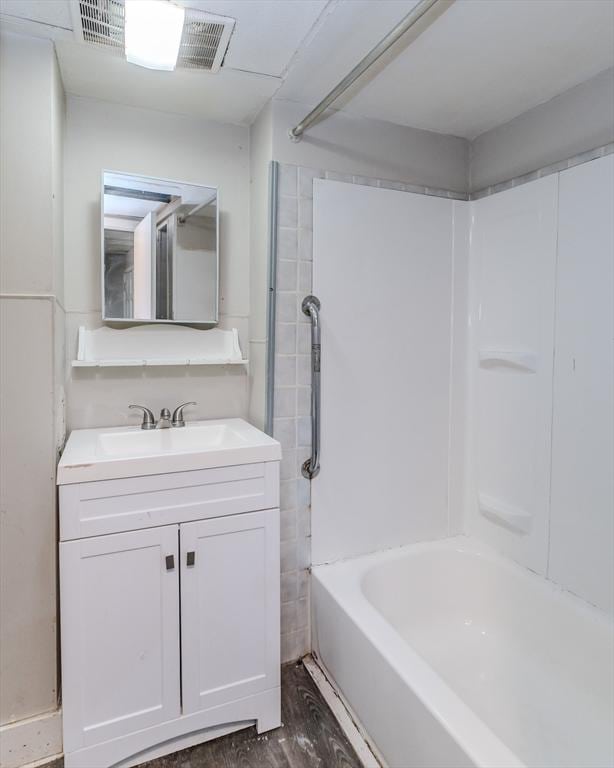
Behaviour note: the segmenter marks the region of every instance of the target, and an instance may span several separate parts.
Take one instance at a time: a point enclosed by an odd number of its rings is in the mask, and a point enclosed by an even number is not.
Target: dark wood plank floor
[[[282,667],[282,727],[258,736],[255,726],[220,738],[144,764],[140,768],[362,768],[362,765],[329,708],[303,665],[299,663]]]

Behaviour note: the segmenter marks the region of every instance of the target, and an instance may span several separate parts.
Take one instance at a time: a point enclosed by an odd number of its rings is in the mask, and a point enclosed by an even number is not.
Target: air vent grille
[[[215,72],[221,67],[235,23],[234,19],[210,14],[186,7],[183,33],[180,45],[177,67],[187,69]],[[122,55],[124,50],[124,0],[78,0],[79,15],[77,27],[81,33],[79,37],[83,41]]]
[[[115,49],[123,53],[124,46],[124,5],[123,0],[79,0],[80,17],[83,37],[84,42]]]
[[[202,15],[190,9],[186,9],[183,33],[179,51],[178,66],[189,68],[193,68],[211,70],[214,65],[226,27],[226,24],[203,20]]]

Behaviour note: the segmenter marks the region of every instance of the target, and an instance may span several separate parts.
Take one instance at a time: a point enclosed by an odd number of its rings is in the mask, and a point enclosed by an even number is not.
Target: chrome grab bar
[[[311,318],[311,415],[312,449],[311,457],[302,464],[302,475],[309,480],[315,478],[320,470],[320,376],[321,354],[321,332],[319,310],[320,312],[320,301],[314,295],[309,295],[302,301],[302,312]]]

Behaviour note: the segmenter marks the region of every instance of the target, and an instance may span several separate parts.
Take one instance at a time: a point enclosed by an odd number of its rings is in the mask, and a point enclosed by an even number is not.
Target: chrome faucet
[[[159,420],[156,422],[153,412],[148,408],[144,406],[136,404],[128,405],[132,409],[141,409],[143,412],[143,420],[141,424],[141,429],[145,430],[175,428],[185,427],[185,422],[183,414],[183,408],[192,405],[197,405],[195,401],[190,401],[178,406],[173,412],[172,417],[168,408],[162,408]]]
[[[171,416],[170,412],[168,408],[162,408],[161,410],[159,419],[156,426],[157,429],[167,429],[171,427]]]
[[[141,429],[146,430],[151,430],[156,428],[156,421],[152,411],[148,408],[141,405],[133,404],[128,407],[134,409],[141,409],[143,412],[143,420],[141,425]]]
[[[185,421],[183,415],[183,408],[187,406],[196,405],[198,404],[192,400],[191,402],[187,402],[179,406],[174,410],[171,423],[172,427],[185,427]]]

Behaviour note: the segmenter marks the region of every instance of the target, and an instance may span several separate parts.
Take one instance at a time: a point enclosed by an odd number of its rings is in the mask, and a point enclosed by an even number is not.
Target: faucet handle
[[[135,409],[141,409],[143,412],[143,420],[141,425],[141,429],[147,430],[156,428],[156,421],[152,411],[148,408],[144,406],[136,404],[131,404],[128,408]]]
[[[197,405],[197,403],[193,401],[187,402],[179,406],[174,410],[171,423],[173,427],[185,427],[185,422],[183,416],[183,408],[187,406],[193,405]]]

